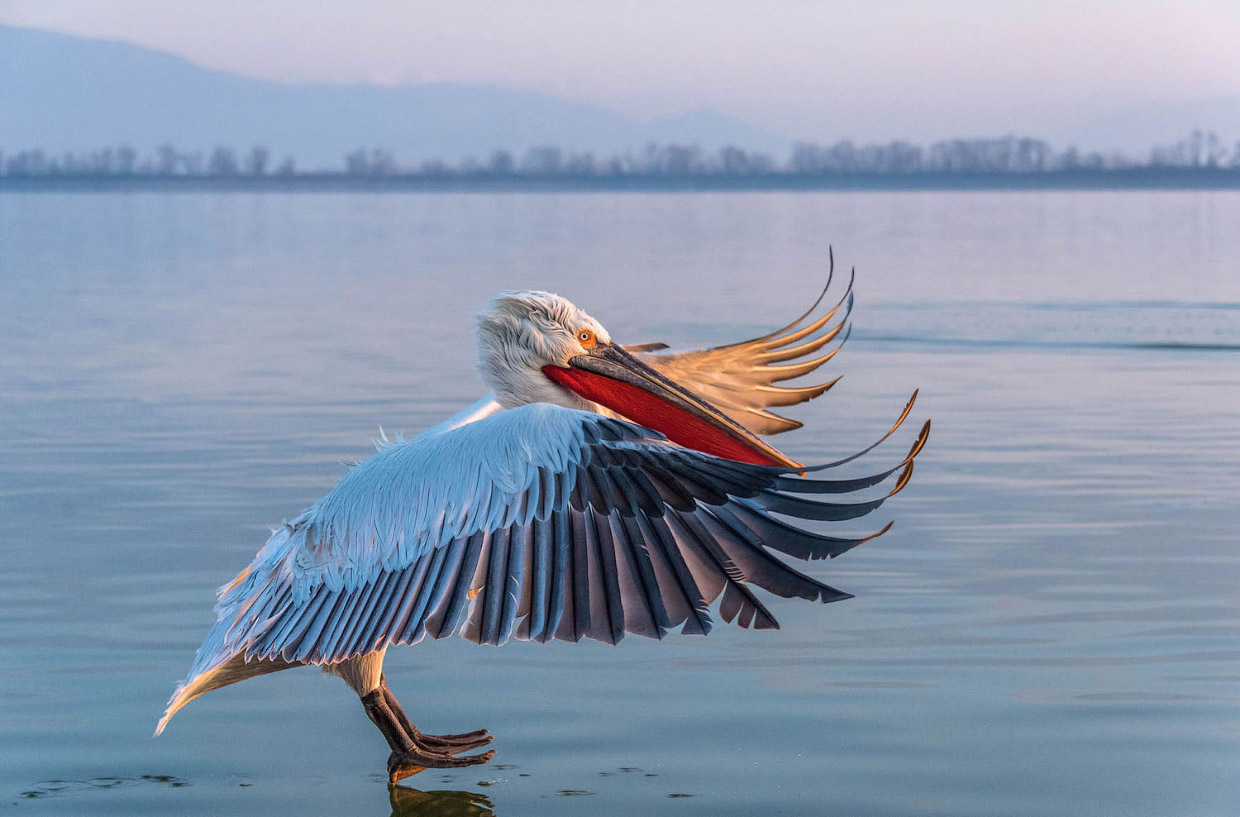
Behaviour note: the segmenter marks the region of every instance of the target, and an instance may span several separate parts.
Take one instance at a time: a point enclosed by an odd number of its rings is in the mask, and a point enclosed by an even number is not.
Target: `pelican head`
[[[654,370],[615,343],[597,320],[563,297],[542,291],[507,291],[495,296],[477,316],[478,372],[504,408],[540,402],[600,413],[604,409],[662,433],[681,445],[734,460],[788,466],[795,463],[697,395]]]
[[[494,391],[498,401],[506,408],[537,402],[545,402],[583,410],[596,410],[591,402],[561,387],[547,377],[542,370],[547,365],[567,367],[572,358],[586,353],[599,344],[610,344],[610,335],[598,321],[563,297],[543,291],[508,291],[497,294],[477,316],[478,371],[485,384]]]

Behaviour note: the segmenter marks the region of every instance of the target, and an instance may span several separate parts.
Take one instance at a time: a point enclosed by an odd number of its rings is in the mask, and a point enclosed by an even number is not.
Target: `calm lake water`
[[[20,814],[444,814],[1235,815],[1240,788],[1240,194],[1131,192],[652,195],[0,195],[0,810]],[[473,372],[472,313],[497,289],[548,288],[576,300],[624,342],[723,343],[762,333],[799,313],[823,283],[829,243],[858,273],[854,337],[831,365],[845,378],[828,396],[794,411],[808,425],[777,442],[805,462],[847,454],[885,429],[916,385],[923,391],[914,418],[933,417],[935,430],[908,490],[850,532],[897,524],[886,537],[807,571],[858,596],[827,607],[775,598],[778,633],[718,627],[710,637],[482,648],[455,638],[390,652],[387,676],[416,723],[433,732],[490,727],[499,753],[491,766],[414,776],[391,799],[382,773],[388,749],[343,683],[305,668],[248,681],[190,703],[159,740],[150,731],[210,623],[214,590],[246,564],[271,528],[320,497],[383,429],[413,434],[482,394]],[[902,441],[866,458],[874,466],[900,457]]]

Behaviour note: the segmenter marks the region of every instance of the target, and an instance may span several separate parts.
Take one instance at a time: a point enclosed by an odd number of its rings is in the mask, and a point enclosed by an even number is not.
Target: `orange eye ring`
[[[593,347],[596,343],[596,339],[594,333],[586,328],[578,332],[576,338],[583,347],[588,348]]]

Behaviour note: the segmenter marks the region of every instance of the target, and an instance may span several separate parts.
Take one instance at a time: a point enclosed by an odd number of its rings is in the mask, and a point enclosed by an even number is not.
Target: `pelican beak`
[[[569,360],[567,366],[544,366],[543,371],[553,382],[638,424],[658,431],[677,444],[727,459],[756,464],[795,467],[800,465],[763,441],[709,403],[650,367],[617,345],[600,343],[588,351]]]

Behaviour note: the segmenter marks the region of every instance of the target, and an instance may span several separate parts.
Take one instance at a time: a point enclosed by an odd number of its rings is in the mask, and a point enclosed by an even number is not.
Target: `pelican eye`
[[[577,339],[582,346],[586,348],[593,347],[596,343],[596,339],[594,333],[586,328],[577,332]]]

